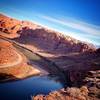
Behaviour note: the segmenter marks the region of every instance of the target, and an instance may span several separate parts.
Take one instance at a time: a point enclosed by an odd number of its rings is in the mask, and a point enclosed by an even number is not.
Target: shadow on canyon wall
[[[12,74],[0,73],[0,83],[9,81],[13,80],[17,80],[17,78],[13,75]]]
[[[20,43],[25,44],[31,45],[37,47],[37,48],[42,50],[46,52],[57,53],[62,53],[60,54],[75,52],[82,52],[90,50],[92,51],[93,48],[90,46],[84,43],[80,42],[79,41],[68,36],[64,36],[57,32],[52,31],[48,30],[44,29],[46,28],[35,29],[31,29],[28,27],[24,27],[20,30],[16,32],[20,35],[20,36],[13,39],[14,40]]]

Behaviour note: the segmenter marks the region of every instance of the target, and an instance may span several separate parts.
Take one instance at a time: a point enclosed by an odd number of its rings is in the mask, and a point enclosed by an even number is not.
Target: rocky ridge
[[[71,53],[74,52],[81,52],[90,51],[88,50],[94,51],[95,49],[95,47],[91,44],[84,43],[80,41],[70,37],[71,36],[65,36],[62,34],[58,32],[56,32],[35,24],[27,21],[19,21],[9,17],[7,17],[1,14],[0,17],[0,30],[3,32],[7,33],[6,36],[9,36],[7,37],[12,38],[16,41],[20,42],[20,43],[29,45],[34,46],[39,49],[46,51],[44,52],[59,53],[63,53],[63,54],[71,52]],[[13,38],[14,37],[16,38]]]

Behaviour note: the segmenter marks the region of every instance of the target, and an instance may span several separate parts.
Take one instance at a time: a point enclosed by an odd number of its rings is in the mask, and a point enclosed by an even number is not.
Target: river
[[[57,90],[63,87],[63,86],[60,81],[58,81],[57,77],[43,76],[36,76],[28,78],[22,80],[9,82],[4,83],[0,83],[0,100],[31,100],[31,96],[33,96],[39,94],[47,94],[52,91]]]

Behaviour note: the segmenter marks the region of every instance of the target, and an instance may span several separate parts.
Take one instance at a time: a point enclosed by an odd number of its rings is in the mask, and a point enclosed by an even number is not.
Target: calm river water
[[[31,96],[33,95],[40,94],[46,94],[50,92],[51,91],[59,89],[63,87],[64,86],[60,83],[61,82],[57,80],[57,77],[43,76],[34,76],[36,77],[32,77],[17,81],[15,81],[4,83],[0,83],[0,100],[31,100]]]

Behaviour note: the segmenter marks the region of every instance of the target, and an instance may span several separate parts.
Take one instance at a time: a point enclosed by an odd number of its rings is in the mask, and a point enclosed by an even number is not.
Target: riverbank
[[[28,58],[16,48],[15,48],[11,42],[5,40],[0,38],[0,82],[3,82],[12,80],[16,80],[21,79],[32,76],[39,75],[43,73],[45,72],[41,69],[37,68],[38,67],[34,64],[30,64]]]
[[[12,72],[11,72],[7,69],[6,70],[7,72],[3,72],[5,71],[3,70],[2,69],[3,73],[0,73],[0,82],[4,82],[11,81],[24,79],[29,77],[34,76],[40,75],[40,71],[31,67],[28,67],[27,65],[27,69],[24,69],[27,71],[20,73],[22,72],[19,73],[16,72],[18,71],[14,72],[13,73],[13,69]],[[18,68],[19,69],[14,68],[17,70],[21,70],[22,71],[22,70]],[[9,71],[9,73],[7,73],[8,71]],[[0,70],[1,72],[1,68]],[[25,68],[25,67],[24,66],[24,68]],[[15,74],[16,73],[18,74]]]

